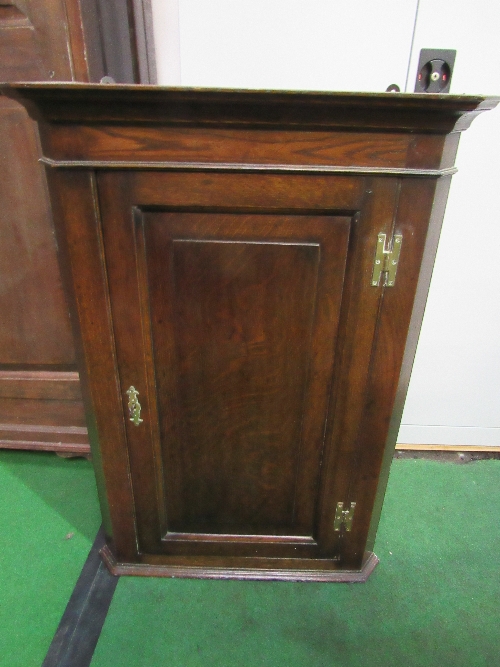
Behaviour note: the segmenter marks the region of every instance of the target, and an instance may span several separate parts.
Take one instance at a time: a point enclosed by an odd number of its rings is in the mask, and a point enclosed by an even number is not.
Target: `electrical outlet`
[[[420,53],[414,92],[421,93],[449,93],[456,53],[456,50],[436,49],[422,49]]]

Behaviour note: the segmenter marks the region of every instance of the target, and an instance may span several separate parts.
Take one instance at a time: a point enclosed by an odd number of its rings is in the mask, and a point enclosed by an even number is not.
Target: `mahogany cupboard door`
[[[355,458],[342,460],[339,444],[356,440],[363,408],[381,291],[369,286],[378,231],[392,231],[398,180],[319,176],[104,171],[96,173],[93,200],[97,222],[78,210],[74,195],[66,201],[67,237],[74,279],[84,287],[85,258],[82,235],[98,236],[110,307],[81,319],[85,346],[86,328],[94,326],[96,318],[111,319],[113,341],[106,349],[113,350],[118,377],[102,373],[98,384],[109,411],[97,415],[110,503],[120,497],[122,519],[126,514],[123,501],[128,478],[118,478],[113,471],[126,458],[132,486],[133,507],[115,546],[117,558],[168,564],[266,567],[270,558],[274,568],[335,569],[342,565],[343,543],[350,538],[344,527],[335,531],[336,503],[349,501],[349,485],[356,466]],[[105,441],[110,407],[116,395],[125,431],[116,430],[111,442]],[[356,510],[361,532],[356,543],[365,543],[371,507],[368,503]],[[360,569],[364,549],[350,549],[350,566]],[[86,363],[108,365],[94,344]],[[132,422],[128,404],[136,391],[141,411]],[[65,180],[84,183],[88,176],[60,175]],[[137,544],[129,544],[124,536],[136,530]]]

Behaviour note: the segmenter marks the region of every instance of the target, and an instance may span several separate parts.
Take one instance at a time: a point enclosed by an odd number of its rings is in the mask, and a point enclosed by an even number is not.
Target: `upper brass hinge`
[[[344,502],[338,502],[336,508],[334,523],[334,531],[340,531],[342,524],[347,532],[351,531],[356,502],[351,502],[349,509],[344,509]]]
[[[402,243],[402,234],[395,234],[390,248],[386,248],[386,233],[379,233],[377,240],[376,249],[373,272],[371,282],[371,286],[379,286],[382,273],[384,273],[385,277],[383,285],[389,287],[394,286]]]

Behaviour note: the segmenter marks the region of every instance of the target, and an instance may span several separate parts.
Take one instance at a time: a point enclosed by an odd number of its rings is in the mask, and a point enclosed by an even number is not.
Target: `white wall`
[[[383,91],[392,83],[397,83],[403,90],[406,79],[417,0],[384,0],[384,18],[381,17],[380,5],[372,0],[352,0],[340,3],[326,0],[214,0],[152,0],[159,84],[208,87]]]
[[[462,136],[457,160],[458,172],[453,179],[426,311],[399,436],[399,442],[416,443],[500,446],[500,128],[500,108],[478,117]],[[461,2],[458,9],[456,0],[420,0],[408,89],[413,89],[420,48],[452,48],[458,50],[450,93],[500,93],[500,49],[498,45],[499,5],[489,0],[476,0],[472,3]]]
[[[176,86],[181,85],[180,37],[179,8],[179,0],[151,0],[153,19],[153,26],[158,84],[163,85]]]
[[[376,4],[371,0],[353,0],[349,3],[329,0],[240,0],[152,0],[159,84],[215,87],[383,91],[392,82],[412,92],[420,48],[449,48],[458,49],[451,93],[500,93],[500,50],[497,35],[500,11],[492,0],[476,0],[472,3],[443,0],[385,0]],[[481,115],[462,136],[457,163],[460,172],[454,177],[415,364],[399,437],[399,442],[427,444],[500,445],[500,274],[496,250],[500,247],[500,109]]]

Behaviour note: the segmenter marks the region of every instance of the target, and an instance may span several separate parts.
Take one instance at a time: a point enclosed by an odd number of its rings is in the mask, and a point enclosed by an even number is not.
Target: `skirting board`
[[[430,451],[453,452],[493,452],[500,453],[500,446],[485,446],[463,445],[453,445],[431,444],[415,444],[397,443],[396,450],[405,451]]]
[[[89,457],[91,452],[89,444],[66,442],[62,441],[64,436],[59,441],[55,442],[32,439],[27,440],[15,439],[4,439],[0,438],[0,449],[10,449],[40,451],[52,451],[62,456],[84,456]],[[449,445],[435,444],[419,444],[397,443],[396,450],[405,451],[431,451],[454,452],[493,452],[500,453],[500,446]]]
[[[23,424],[0,424],[0,449],[10,449],[40,451],[53,451],[62,455],[85,456],[90,456],[90,447],[88,443],[87,429],[83,427],[71,426],[54,426]]]
[[[85,414],[81,395],[79,376],[77,372],[54,371],[0,370],[0,449],[13,449],[43,451],[54,451],[62,455],[75,456],[89,456],[90,450],[88,435],[85,425]]]

